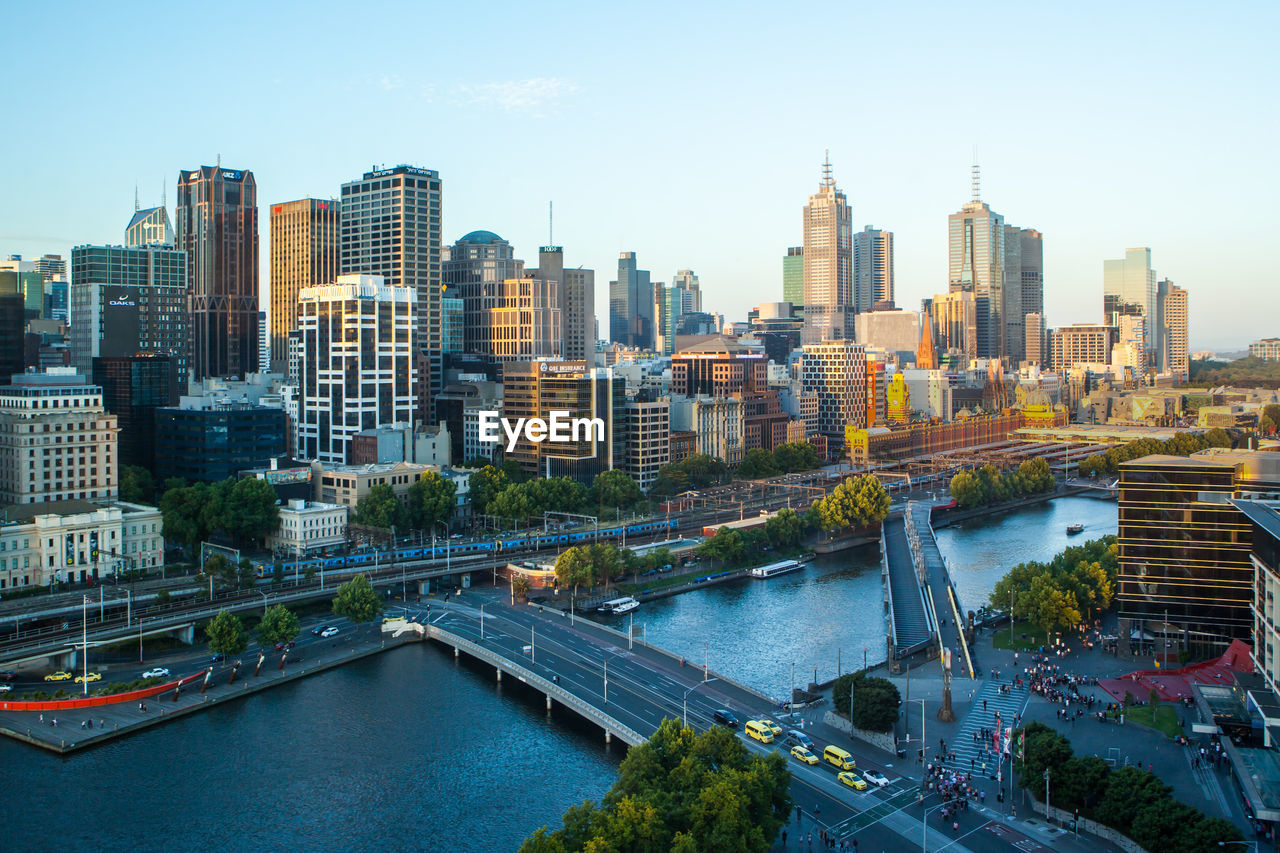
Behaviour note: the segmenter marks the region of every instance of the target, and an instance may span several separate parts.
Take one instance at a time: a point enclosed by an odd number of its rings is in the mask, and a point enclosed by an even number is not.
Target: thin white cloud
[[[576,92],[578,87],[571,81],[561,78],[538,77],[528,79],[476,84],[458,84],[453,93],[457,101],[480,106],[492,105],[507,111],[530,112],[554,106],[564,98]]]
[[[378,86],[382,89],[387,91],[399,89],[404,86],[403,78],[397,74],[392,74],[388,75],[382,75],[378,81]]]

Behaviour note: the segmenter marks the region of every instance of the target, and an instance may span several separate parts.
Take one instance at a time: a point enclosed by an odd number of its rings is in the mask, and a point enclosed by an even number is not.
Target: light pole
[[[267,594],[259,590],[254,590],[255,593],[261,595],[264,600],[264,617],[266,616],[268,608],[268,598]]]
[[[608,691],[607,668],[607,656],[605,656],[603,660],[603,701],[606,705],[608,701]]]
[[[704,641],[704,667],[703,680],[704,684],[708,680],[709,668],[709,641]]]
[[[1050,771],[1047,767],[1044,772],[1045,787],[1046,819],[1049,819],[1050,813]]]
[[[88,683],[87,674],[87,607],[89,600],[88,596],[83,596],[82,611],[82,664],[83,678],[82,683],[84,695],[87,697],[87,687]]]
[[[927,747],[926,728],[925,699],[920,699],[921,709],[921,725],[922,729],[921,742],[921,754],[922,784],[926,782],[926,764],[925,760]],[[927,846],[927,815],[922,813],[922,841],[921,852],[925,853]]]
[[[686,690],[682,699],[683,712],[682,713],[682,728],[688,728],[687,715],[687,700],[688,696],[705,682],[696,683]]]
[[[867,657],[868,647],[864,647],[863,652],[864,650],[864,664],[863,671],[865,675],[867,668]]]
[[[480,640],[483,641],[484,637],[484,609],[487,605],[487,601],[486,603],[481,605],[480,610]]]

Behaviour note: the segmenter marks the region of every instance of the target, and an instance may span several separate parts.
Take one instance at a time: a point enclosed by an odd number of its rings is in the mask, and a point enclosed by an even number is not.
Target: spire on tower
[[[140,209],[138,187],[135,182],[135,213]]]
[[[972,202],[977,203],[981,201],[980,194],[980,166],[975,162],[972,166],[971,176]]]
[[[832,169],[829,154],[829,149],[824,149],[823,179],[822,184],[823,187],[834,186],[834,181],[832,175]]]
[[[553,232],[553,201],[548,201],[548,218],[549,234],[548,245],[554,245]]]

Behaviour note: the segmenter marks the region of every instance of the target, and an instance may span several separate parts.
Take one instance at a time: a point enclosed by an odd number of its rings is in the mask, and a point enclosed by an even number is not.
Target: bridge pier
[[[454,649],[454,653],[455,659],[459,658],[460,654],[459,648],[455,646]]]
[[[496,667],[496,679],[499,684],[502,680],[502,670]]]
[[[194,624],[191,624],[184,627],[179,635],[180,641],[188,645],[192,645],[194,642]]]
[[[610,731],[607,728],[605,731],[605,741],[606,745],[611,744],[612,736]]]
[[[551,712],[552,708],[552,699],[549,693],[546,696],[546,710]]]

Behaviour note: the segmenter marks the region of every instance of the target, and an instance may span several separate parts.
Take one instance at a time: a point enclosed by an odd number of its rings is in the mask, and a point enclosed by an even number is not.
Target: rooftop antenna
[[[553,201],[548,201],[548,218],[549,234],[548,245],[550,246],[554,245],[553,232]]]
[[[139,200],[139,193],[137,184],[135,182],[135,213],[140,209]]]
[[[829,157],[829,149],[824,149],[823,180],[823,187],[833,186],[834,182],[832,176],[831,165]]]
[[[162,176],[162,202],[161,207],[167,209],[167,183]]]
[[[221,157],[220,152],[218,155],[217,153],[216,166],[219,170],[220,169],[221,163]]]
[[[976,145],[973,152],[973,164],[971,168],[971,180],[972,202],[976,203],[980,202],[980,167],[977,161]]]

